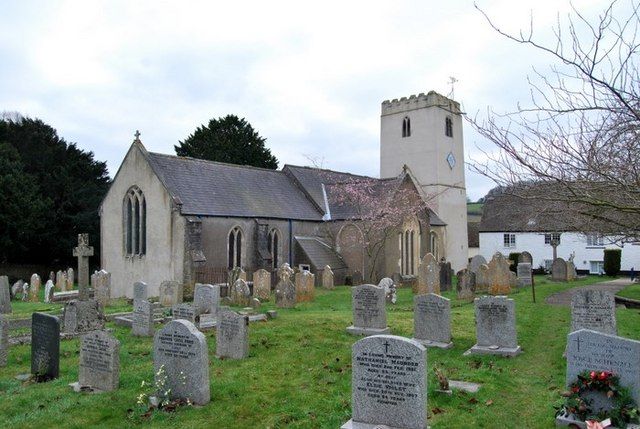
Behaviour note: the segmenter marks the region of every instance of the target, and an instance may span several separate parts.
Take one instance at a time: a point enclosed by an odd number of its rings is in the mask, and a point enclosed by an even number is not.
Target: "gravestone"
[[[296,298],[297,302],[312,302],[315,297],[315,275],[308,271],[303,271],[296,273],[295,278]]]
[[[487,264],[483,264],[478,267],[477,271],[474,276],[474,282],[475,292],[480,293],[487,293],[489,288],[489,268]]]
[[[169,322],[155,334],[153,356],[156,381],[164,379],[164,389],[168,389],[171,400],[181,399],[189,401],[196,405],[206,405],[210,400],[209,361],[208,350],[205,336],[191,322],[184,320],[174,320]]]
[[[567,363],[566,382],[568,386],[577,380],[577,375],[584,371],[609,371],[619,377],[620,384],[628,388],[637,404],[640,404],[640,341],[633,340],[590,330],[583,329],[568,334],[567,345]]]
[[[357,341],[352,348],[352,419],[340,428],[345,429],[368,429],[383,428],[406,429],[427,429],[427,377],[426,373],[427,357],[426,348],[416,341],[392,335],[376,335]]]
[[[11,292],[9,284],[8,276],[0,276],[0,314],[8,314],[12,312],[11,301]]]
[[[573,261],[571,260],[570,260],[566,262],[567,268],[567,281],[573,281],[577,279],[577,273],[575,265]]]
[[[473,299],[475,295],[473,287],[474,274],[466,269],[462,269],[457,274],[457,299],[469,300]]]
[[[195,286],[193,304],[195,308],[196,315],[207,314],[216,319],[220,303],[220,285],[202,284],[197,283]]]
[[[285,262],[278,272],[280,278],[276,288],[275,294],[276,306],[280,308],[291,308],[295,307],[296,301],[296,290],[295,286],[291,281],[291,276],[293,272]]]
[[[44,302],[48,303],[52,302],[55,286],[52,280],[48,280],[45,285]]]
[[[511,293],[511,272],[509,267],[509,263],[505,257],[500,252],[496,252],[492,258],[488,265],[489,269],[487,273],[488,289],[489,294],[494,295],[503,295]]]
[[[523,251],[525,252],[521,252],[518,257],[518,263],[529,263],[532,267],[533,265],[533,260],[532,255],[527,251]]]
[[[178,304],[182,303],[183,299],[183,289],[182,284],[176,281],[163,281],[160,286],[159,291],[159,298],[160,304],[164,307],[171,307]]]
[[[153,327],[154,319],[152,304],[147,299],[134,299],[133,310],[132,331],[132,335],[137,336],[154,336],[154,325]]]
[[[229,296],[232,304],[237,306],[246,307],[250,305],[251,295],[250,290],[245,280],[238,278],[233,285],[230,285],[230,289]]]
[[[174,320],[180,319],[187,320],[192,323],[195,323],[196,319],[196,314],[195,307],[189,303],[180,303],[182,304],[177,304],[172,307],[172,315]]]
[[[56,288],[60,291],[66,291],[67,284],[66,277],[66,273],[61,270],[59,270],[56,275]]]
[[[239,314],[230,310],[221,310],[216,328],[216,354],[219,358],[242,359],[248,357],[249,349],[248,331],[249,327],[249,320],[248,316]]]
[[[37,274],[32,274],[29,289],[29,301],[34,302],[39,302],[39,292],[41,284],[41,280],[39,275]]]
[[[334,288],[334,274],[329,265],[326,265],[323,270],[322,277],[322,286],[324,289],[333,290]]]
[[[11,290],[11,294],[13,299],[17,299],[17,295],[22,293],[25,282],[19,278],[12,286]]]
[[[105,324],[105,317],[97,301],[93,299],[83,301],[77,300],[72,300],[65,304],[63,315],[63,332],[70,334],[80,333],[103,329]]]
[[[111,274],[104,270],[100,270],[95,272],[91,277],[91,282],[92,288],[94,292],[94,298],[102,309],[110,305],[111,287]]]
[[[565,282],[568,281],[568,269],[566,261],[559,257],[553,261],[552,266],[552,281],[561,281]]]
[[[29,283],[24,282],[22,286],[22,301],[28,301],[29,297],[29,291],[30,287]]]
[[[468,269],[469,271],[475,273],[473,274],[477,274],[478,270],[479,269],[481,265],[486,265],[487,263],[486,259],[481,255],[475,255],[471,260],[469,264]]]
[[[51,315],[36,312],[32,314],[31,335],[31,373],[35,376],[38,381],[47,381],[53,379],[58,378],[59,374],[60,340],[60,322],[58,318]]]
[[[369,284],[365,284],[352,287],[352,302],[353,324],[347,328],[347,332],[354,335],[367,335],[386,334],[391,332],[387,324],[385,306],[385,293],[384,288]]]
[[[357,270],[352,274],[352,285],[355,286],[361,285],[363,282],[363,276],[361,271]]]
[[[524,287],[532,285],[532,270],[531,263],[527,262],[520,262],[517,266],[517,287]]]
[[[430,293],[440,294],[440,266],[433,254],[427,253],[422,259],[419,265],[418,270],[417,292],[414,292],[419,295]]]
[[[117,389],[119,385],[120,361],[119,354],[120,346],[120,342],[107,332],[100,330],[96,330],[81,336],[80,347],[79,380],[78,385],[81,389],[89,387],[93,390],[100,391],[112,391]]]
[[[94,250],[92,246],[89,246],[89,234],[85,233],[78,235],[78,246],[73,249],[73,256],[78,258],[78,289],[79,293],[78,298],[81,300],[85,300],[89,299],[89,257],[94,255]]]
[[[579,290],[572,296],[571,305],[571,332],[583,329],[587,329],[612,335],[617,335],[617,329],[615,299],[613,294],[609,292],[600,290]]]
[[[147,300],[148,298],[148,287],[146,283],[142,282],[135,282],[134,285],[134,294],[133,298],[135,303],[135,300]]]
[[[66,290],[69,291],[74,289],[75,277],[74,269],[72,268],[68,268],[67,271],[66,275],[66,279],[67,283]]]
[[[267,301],[270,299],[271,287],[271,273],[264,269],[259,269],[253,273],[253,296],[263,301]]]
[[[0,367],[3,367],[7,365],[8,358],[9,340],[9,323],[7,317],[0,315]]]
[[[442,261],[439,265],[440,267],[440,287],[441,291],[450,291],[452,288],[452,283],[453,271],[451,267],[451,263]]]
[[[517,342],[515,311],[515,304],[513,300],[503,296],[485,296],[475,299],[475,315],[477,343],[469,350],[464,354],[494,354],[504,356],[515,356],[521,353],[521,349]]]
[[[414,339],[427,347],[434,347],[446,349],[453,347],[451,339],[451,309],[450,300],[439,295],[431,293],[430,294],[414,296]]]
[[[384,278],[379,282],[378,286],[384,288],[385,294],[386,303],[396,304],[397,300],[397,290],[396,286],[394,282],[391,278]]]

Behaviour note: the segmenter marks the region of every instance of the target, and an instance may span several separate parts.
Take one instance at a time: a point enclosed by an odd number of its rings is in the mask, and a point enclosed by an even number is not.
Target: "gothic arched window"
[[[280,232],[275,228],[269,232],[268,239],[268,246],[272,261],[271,266],[272,264],[272,269],[277,269],[279,264],[280,240]]]
[[[228,266],[229,270],[230,270],[236,267],[242,267],[241,259],[242,251],[242,230],[238,227],[234,227],[230,232],[228,238]]]
[[[133,186],[127,192],[124,202],[123,212],[124,226],[125,224],[124,232],[125,252],[127,256],[132,256],[136,255],[140,256],[146,254],[146,201],[143,192],[137,186]]]
[[[403,121],[402,130],[402,137],[409,137],[411,134],[411,125],[410,118],[408,117],[404,117]]]
[[[451,117],[446,117],[445,122],[445,135],[448,137],[453,137],[453,126]]]
[[[432,231],[430,234],[430,251],[437,261],[439,259],[438,256],[438,237],[436,233]]]

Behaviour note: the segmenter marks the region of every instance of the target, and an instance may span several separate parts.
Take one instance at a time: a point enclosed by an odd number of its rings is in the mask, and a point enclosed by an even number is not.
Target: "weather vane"
[[[451,86],[451,90],[449,96],[449,98],[454,99],[454,86],[457,81],[459,80],[452,76],[450,76],[449,79],[449,83]]]

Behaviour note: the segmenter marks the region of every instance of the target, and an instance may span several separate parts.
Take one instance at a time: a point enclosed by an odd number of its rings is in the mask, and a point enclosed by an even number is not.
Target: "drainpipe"
[[[288,220],[289,238],[289,256],[288,254],[289,265],[292,266],[293,246],[292,222],[292,220],[291,219]]]

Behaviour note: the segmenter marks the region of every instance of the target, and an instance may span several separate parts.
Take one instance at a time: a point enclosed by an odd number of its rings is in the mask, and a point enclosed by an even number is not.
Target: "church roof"
[[[347,266],[341,256],[328,245],[316,237],[312,237],[294,236],[299,245],[310,261],[317,269],[321,269],[328,264],[333,270],[347,268]]]
[[[170,193],[182,205],[181,212],[188,215],[246,217],[257,217],[321,221],[322,215],[298,187],[281,171],[221,163],[185,157],[181,157],[149,152],[148,157],[151,166]]]

